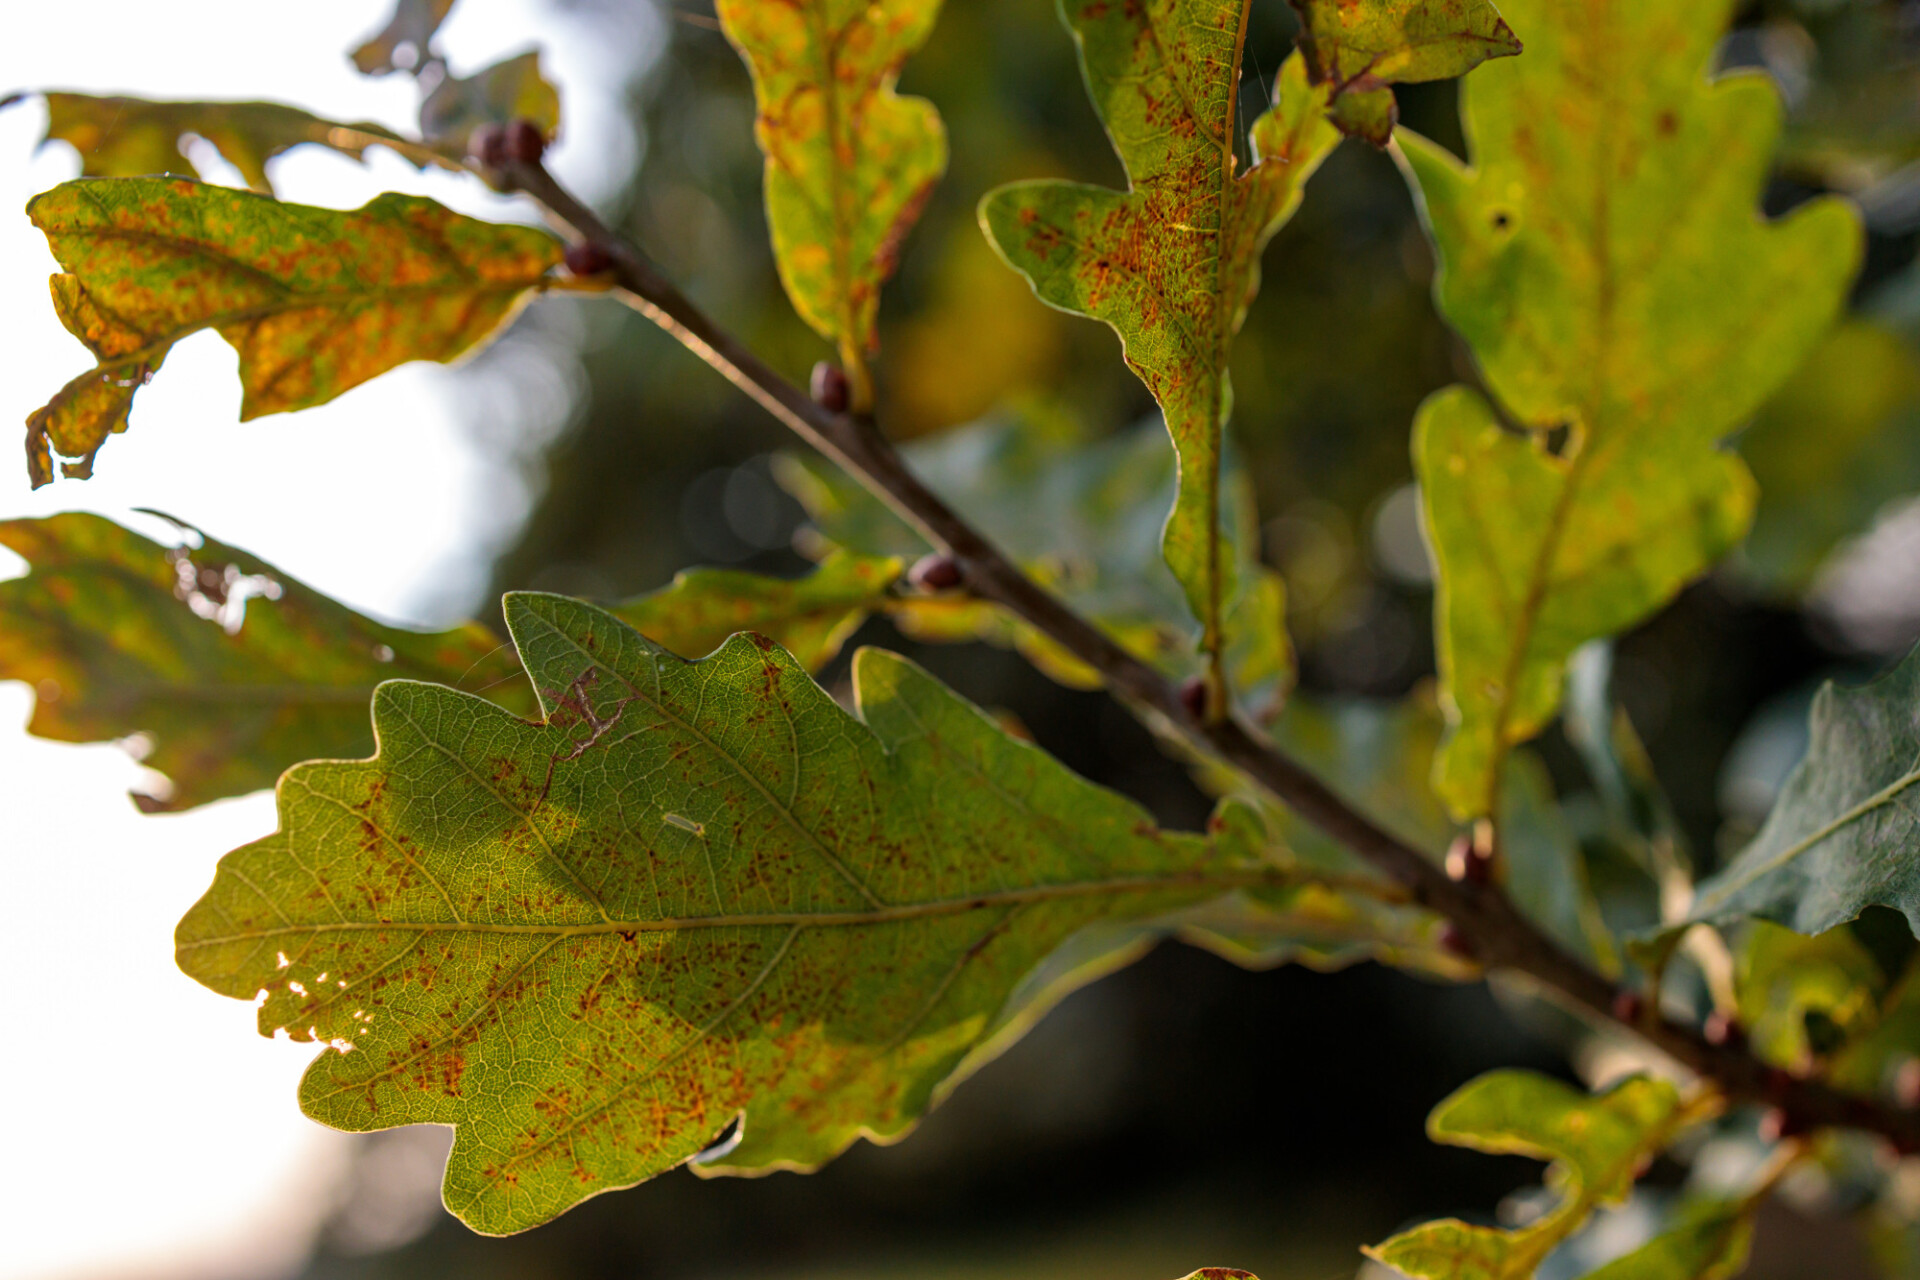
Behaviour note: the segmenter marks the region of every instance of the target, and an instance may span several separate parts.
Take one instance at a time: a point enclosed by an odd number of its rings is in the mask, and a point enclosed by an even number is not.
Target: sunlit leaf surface
[[[376,684],[392,678],[429,678],[460,686],[524,711],[531,706],[517,663],[492,632],[477,624],[431,634],[385,626],[352,611],[247,553],[203,537],[198,547],[169,549],[96,515],[75,513],[0,523],[0,542],[30,561],[29,574],[0,584],[0,679],[26,681],[36,693],[29,733],[74,742],[136,739],[146,749],[144,761],[172,784],[163,795],[136,797],[145,808],[177,809],[271,787],[284,769],[302,759],[364,756],[374,748],[365,708]]]
[[[699,664],[672,657],[602,610],[557,596],[508,596],[508,621],[547,718],[530,724],[474,697],[426,684],[386,683],[373,700],[380,754],[371,761],[303,764],[280,785],[280,830],[224,858],[213,887],[177,930],[181,966],[215,990],[245,1000],[264,990],[259,1028],[352,1049],[320,1055],[301,1086],[306,1114],[351,1131],[430,1121],[457,1127],[445,1185],[448,1205],[475,1229],[497,1233],[535,1226],[596,1191],[629,1184],[689,1160],[739,1117],[744,1137],[719,1168],[738,1171],[817,1166],[860,1136],[904,1133],[981,1043],[1016,986],[1056,945],[1098,919],[1153,915],[1287,875],[1255,864],[1245,810],[1223,810],[1215,839],[1159,832],[1142,809],[1071,774],[898,657],[867,649],[853,666],[858,718],[837,706],[782,649],[742,635]]]
[[[1107,322],[1120,335],[1127,363],[1159,401],[1179,459],[1177,497],[1163,537],[1164,554],[1203,629],[1202,648],[1216,656],[1224,647],[1225,614],[1235,592],[1231,554],[1225,543],[1221,494],[1224,433],[1231,406],[1227,357],[1258,287],[1260,251],[1298,207],[1307,180],[1340,139],[1325,115],[1327,91],[1309,86],[1304,60],[1292,57],[1279,75],[1274,107],[1253,122],[1249,141],[1255,164],[1241,173],[1236,106],[1248,0],[1160,0],[1128,5],[1071,0],[1061,9],[1078,42],[1089,92],[1129,176],[1127,192],[1055,180],[1018,183],[996,189],[981,204],[981,222],[999,251],[1050,305]]]
[[[1920,931],[1920,649],[1879,680],[1854,690],[1825,685],[1813,702],[1808,752],[1787,782],[1759,835],[1731,864],[1701,884],[1693,919],[1724,923],[1750,914],[1768,918],[1806,934],[1819,934],[1858,915],[1871,904],[1898,909]]]
[[[897,264],[900,248],[947,163],[946,134],[933,104],[893,92],[902,64],[929,37],[940,0],[716,0],[718,19],[752,71],[758,110],[756,135],[765,157],[765,201],[775,254],[783,283],[798,312],[816,331],[837,344],[854,386],[856,408],[869,398],[863,359],[877,344],[875,328],[880,289]]]
[[[1435,395],[1418,415],[1414,451],[1439,567],[1438,649],[1452,731],[1438,761],[1441,794],[1461,817],[1492,812],[1506,751],[1540,731],[1559,706],[1565,661],[1582,643],[1638,624],[1742,538],[1754,507],[1752,476],[1722,444],[1813,347],[1838,311],[1861,252],[1858,218],[1842,201],[1814,200],[1771,224],[1757,210],[1781,116],[1776,90],[1762,75],[1707,76],[1732,0],[1670,5],[1644,0],[1508,0],[1503,9],[1528,46],[1525,56],[1488,64],[1462,84],[1472,168],[1411,133],[1399,139],[1442,261],[1436,296],[1447,318],[1469,343],[1498,406],[1459,386]]]
[[[1528,1226],[1511,1231],[1449,1219],[1422,1224],[1366,1251],[1371,1257],[1415,1280],[1527,1280],[1552,1249],[1580,1227],[1597,1206],[1622,1202],[1642,1168],[1696,1117],[1669,1082],[1636,1076],[1592,1097],[1556,1080],[1526,1071],[1502,1070],[1479,1077],[1442,1102],[1429,1117],[1429,1134],[1435,1141],[1494,1154],[1521,1155],[1554,1162],[1558,1203]]]
[[[1391,85],[1460,77],[1488,59],[1520,53],[1521,45],[1490,0],[1289,0],[1303,22],[1300,42],[1315,82],[1333,85],[1332,117],[1344,131],[1385,146],[1398,116]]]
[[[272,102],[157,101],[49,90],[43,95],[49,112],[45,140],[69,143],[81,157],[83,177],[126,177],[171,174],[197,178],[201,175],[180,148],[187,136],[203,138],[236,168],[254,191],[271,194],[272,188],[266,163],[297,145],[318,144],[360,160],[369,146],[383,145],[417,165],[447,163],[431,151],[375,123],[342,123],[324,119],[298,108]]]
[[[27,210],[64,270],[51,280],[56,312],[99,361],[28,418],[29,473],[36,486],[52,481],[54,453],[74,460],[62,468],[69,477],[90,475],[93,457],[111,433],[125,430],[133,398],[177,341],[200,329],[215,329],[239,352],[243,419],[320,404],[404,362],[455,359],[499,329],[560,259],[560,243],[541,229],[477,222],[421,197],[385,194],[355,212],[286,204],[256,194],[179,179],[103,178],[67,182],[32,199]]]

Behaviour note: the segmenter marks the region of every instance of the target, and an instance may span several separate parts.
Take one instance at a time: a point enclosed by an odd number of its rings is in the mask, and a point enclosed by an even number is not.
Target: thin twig
[[[1738,1042],[1711,1044],[1693,1029],[1663,1020],[1621,1020],[1614,1011],[1622,989],[1571,955],[1527,920],[1497,885],[1452,880],[1435,859],[1376,824],[1304,767],[1235,717],[1209,720],[1189,709],[1174,682],[1123,648],[1040,585],[915,477],[869,418],[827,411],[698,309],[639,249],[616,234],[537,163],[511,162],[502,175],[535,200],[568,232],[608,253],[622,300],[659,324],[808,443],[835,461],[925,538],[959,562],[969,592],[1003,607],[1099,672],[1111,692],[1204,751],[1232,765],[1299,815],[1404,887],[1411,900],[1453,922],[1480,963],[1524,976],[1544,994],[1584,1014],[1624,1026],[1738,1102],[1762,1102],[1778,1107],[1800,1128],[1846,1126],[1878,1132],[1904,1150],[1920,1150],[1920,1113],[1847,1096],[1819,1082],[1792,1077],[1759,1061]]]

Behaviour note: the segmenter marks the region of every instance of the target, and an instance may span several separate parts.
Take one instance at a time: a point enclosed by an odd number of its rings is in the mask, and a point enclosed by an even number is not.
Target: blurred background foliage
[[[1568,1029],[1482,987],[1438,987],[1370,966],[1335,975],[1242,972],[1174,945],[1073,999],[896,1148],[861,1147],[816,1177],[701,1183],[684,1173],[595,1201],[524,1237],[483,1241],[438,1212],[432,1186],[444,1135],[408,1130],[362,1139],[356,1174],[307,1273],[319,1277],[1174,1276],[1202,1263],[1249,1267],[1269,1280],[1354,1274],[1357,1245],[1421,1217],[1472,1211],[1535,1179],[1531,1166],[1429,1146],[1421,1124],[1431,1103],[1478,1071],[1503,1062],[1564,1071]],[[1818,677],[1869,672],[1920,634],[1920,288],[1920,4],[1910,0],[1765,0],[1745,6],[1722,61],[1766,69],[1781,85],[1791,124],[1768,205],[1776,213],[1822,189],[1848,192],[1867,210],[1872,246],[1852,317],[1742,439],[1764,491],[1757,533],[1742,556],[1616,648],[1614,686],[1669,795],[1679,838],[1708,866],[1752,832],[1800,750],[1802,710]],[[1431,591],[1407,452],[1408,427],[1423,396],[1474,371],[1428,301],[1433,261],[1391,158],[1348,143],[1314,181],[1302,211],[1265,257],[1265,284],[1234,354],[1236,442],[1257,495],[1263,559],[1284,573],[1304,695],[1383,698],[1417,693],[1432,674]],[[1003,408],[1089,441],[1126,429],[1153,408],[1105,328],[1047,310],[992,254],[975,225],[975,202],[996,183],[1040,176],[1120,185],[1123,176],[1083,94],[1071,43],[1047,0],[949,0],[929,47],[909,64],[901,87],[936,102],[951,134],[952,164],[887,293],[879,368],[883,424],[896,438],[930,438]],[[479,361],[471,414],[480,430],[511,432],[532,398],[572,399],[571,419],[527,464],[539,496],[519,537],[497,561],[493,583],[620,599],[658,586],[688,564],[723,564],[792,576],[806,569],[803,507],[779,483],[789,439],[761,411],[638,316],[609,304],[559,301],[534,310]],[[747,75],[702,0],[656,0],[670,43],[627,86],[644,158],[610,211],[707,308],[797,381],[828,351],[781,295],[767,245]],[[1140,727],[1104,698],[1052,684],[1012,653],[987,646],[921,647],[876,618],[855,639],[905,650],[981,705],[1005,709],[1069,765],[1187,826],[1203,819],[1206,801]],[[1789,1203],[1763,1222],[1754,1276],[1865,1275],[1865,1247],[1851,1225],[1812,1226]],[[1601,803],[1572,742],[1555,729],[1539,752],[1589,847],[1604,907],[1609,874]],[[1247,45],[1246,110],[1260,109],[1294,34],[1286,5],[1262,0]],[[1462,149],[1450,84],[1400,91],[1404,124]],[[553,0],[586,18],[638,0]]]

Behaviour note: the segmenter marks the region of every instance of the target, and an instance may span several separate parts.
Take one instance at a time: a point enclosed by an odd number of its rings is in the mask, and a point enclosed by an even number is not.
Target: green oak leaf
[[[752,631],[773,639],[807,670],[815,672],[833,658],[871,611],[886,607],[904,566],[897,558],[860,556],[842,552],[830,555],[808,576],[792,581],[728,569],[693,569],[680,572],[670,585],[640,598],[610,607],[610,611],[659,645],[687,658],[703,657],[736,632]]]
[[[1549,1077],[1518,1070],[1500,1070],[1479,1077],[1442,1102],[1429,1117],[1429,1135],[1434,1141],[1494,1154],[1520,1155],[1554,1162],[1548,1181],[1559,1193],[1559,1202],[1531,1224],[1516,1230],[1477,1226],[1451,1219],[1426,1223],[1364,1250],[1369,1256],[1415,1280],[1523,1280],[1599,1206],[1623,1202],[1641,1169],[1684,1128],[1704,1116],[1704,1108],[1685,1105],[1671,1083],[1646,1077],[1630,1077],[1600,1095],[1588,1095]]]
[[[1920,961],[1911,961],[1882,997],[1871,1023],[1835,1051],[1824,1064],[1826,1078],[1836,1087],[1871,1097],[1900,1096],[1899,1078],[1901,1070],[1920,1057]]]
[[[1680,1221],[1639,1248],[1588,1274],[1583,1280],[1728,1280],[1744,1271],[1751,1247],[1756,1203],[1748,1200],[1723,1201],[1715,1200],[1689,1204],[1677,1216]]]
[[[1505,753],[1541,730],[1560,704],[1564,663],[1580,645],[1638,624],[1741,539],[1754,507],[1753,479],[1722,443],[1812,349],[1837,313],[1862,253],[1858,216],[1840,200],[1818,199],[1771,223],[1756,208],[1781,119],[1778,95],[1764,75],[1706,76],[1733,0],[1664,5],[1648,0],[1506,0],[1506,14],[1529,43],[1526,56],[1487,65],[1461,88],[1473,167],[1404,131],[1399,142],[1442,264],[1435,290],[1441,311],[1472,348],[1498,409],[1478,392],[1457,386],[1430,398],[1415,423],[1414,456],[1439,567],[1437,643],[1452,731],[1438,762],[1441,795],[1462,818],[1492,813]]]
[[[1222,813],[1216,838],[1160,832],[1139,806],[1079,779],[897,656],[865,649],[852,669],[858,717],[842,709],[782,650],[760,637],[736,636],[699,664],[673,657],[601,609],[555,596],[509,595],[506,618],[547,718],[531,724],[474,697],[424,683],[387,682],[374,695],[375,759],[299,765],[279,785],[280,830],[225,857],[211,889],[177,929],[178,960],[188,973],[222,994],[260,1002],[259,1028],[341,1048],[318,1056],[301,1084],[302,1110],[331,1126],[359,1131],[427,1121],[455,1126],[445,1201],[469,1225],[489,1234],[531,1228],[596,1192],[640,1181],[694,1158],[737,1120],[742,1142],[705,1172],[817,1167],[863,1135],[886,1141],[906,1132],[978,1050],[1017,984],[1059,944],[1096,920],[1148,916],[1289,876],[1259,862],[1242,834],[1252,816]]]
[[[1878,1024],[1886,978],[1871,954],[1843,926],[1809,938],[1763,920],[1750,923],[1739,947],[1736,981],[1740,1020],[1757,1057],[1800,1074],[1812,1074],[1827,1054]],[[1816,1043],[1809,1021],[1816,1018],[1831,1043]]]
[[[1255,163],[1239,173],[1236,120],[1242,49],[1250,0],[1147,0],[1119,5],[1102,0],[1061,0],[1061,13],[1076,38],[1089,93],[1129,177],[1127,192],[1059,180],[1015,183],[990,192],[979,206],[982,226],[1002,257],[1030,280],[1037,296],[1056,308],[1104,321],[1120,335],[1126,362],[1159,401],[1178,456],[1178,495],[1163,534],[1163,550],[1201,627],[1211,683],[1219,695],[1226,612],[1235,594],[1234,567],[1223,528],[1222,464],[1231,397],[1228,363],[1231,344],[1257,291],[1261,250],[1298,207],[1308,179],[1340,140],[1326,116],[1326,91],[1310,87],[1303,59],[1291,58],[1278,76],[1274,107],[1254,121],[1248,138]]]
[[[397,0],[394,11],[385,27],[353,51],[351,59],[362,74],[383,75],[399,70],[416,71],[431,57],[431,41],[451,12],[456,0]]]
[[[1774,596],[1793,598],[1805,592],[1833,549],[1846,538],[1865,532],[1886,505],[1920,489],[1920,367],[1912,341],[1875,319],[1855,319],[1837,326],[1758,414],[1739,440],[1740,451],[1758,481],[1760,498],[1752,529],[1736,563],[1741,579]]]
[[[1104,439],[1086,443],[1040,415],[985,420],[902,448],[917,475],[1026,569],[1130,651],[1176,678],[1199,673],[1184,597],[1159,551],[1163,517],[1177,486],[1175,459],[1159,422],[1148,421]],[[1222,492],[1240,592],[1230,603],[1226,626],[1228,671],[1238,699],[1257,717],[1275,709],[1293,682],[1293,656],[1285,628],[1284,589],[1277,575],[1257,564],[1258,528],[1251,482],[1230,450],[1223,469]],[[921,537],[838,468],[801,454],[781,457],[775,477],[802,503],[825,542],[867,555],[920,556],[932,549]],[[887,612],[904,633],[929,643],[980,640],[1016,649],[1052,678],[1076,688],[1099,688],[1101,675],[1037,631],[995,606],[963,596],[906,596],[888,601]]]
[[[865,359],[877,346],[876,322],[881,285],[893,274],[905,238],[947,164],[945,130],[932,103],[893,91],[901,66],[928,38],[939,10],[939,0],[716,0],[715,10],[723,29],[751,70],[758,107],[756,137],[765,156],[765,201],[776,261],[787,293],[803,319],[838,348],[857,411],[871,408],[872,392]]]
[[[70,144],[81,157],[83,177],[125,177],[170,174],[199,178],[198,170],[180,149],[188,135],[204,138],[237,169],[252,190],[271,195],[273,188],[265,168],[269,161],[298,145],[317,144],[360,160],[369,146],[384,146],[418,166],[450,164],[435,152],[372,122],[344,123],[323,119],[301,109],[274,102],[157,101],[121,96],[98,96],[67,91],[45,91],[48,120],[42,145],[56,140]]]
[[[1758,836],[1727,866],[1701,884],[1691,920],[1725,924],[1750,914],[1772,920],[1805,934],[1820,934],[1857,916],[1871,904],[1899,909],[1920,933],[1920,652],[1918,648],[1881,679],[1853,690],[1826,684],[1813,700],[1808,751],[1788,780]]]
[[[1386,147],[1397,119],[1397,106],[1390,85],[1461,77],[1487,59],[1519,54],[1522,46],[1490,0],[1374,0],[1357,4],[1349,0],[1289,0],[1301,19],[1300,43],[1315,83],[1333,85],[1331,117],[1345,132]]]
[[[244,552],[203,536],[197,548],[167,548],[94,514],[0,521],[0,543],[31,562],[27,576],[0,583],[0,680],[25,680],[37,693],[29,733],[70,743],[140,738],[149,749],[144,761],[172,782],[164,796],[135,796],[144,809],[179,809],[271,787],[286,767],[304,758],[362,756],[374,747],[364,709],[374,687],[388,678],[429,678],[460,685],[521,711],[532,706],[517,664],[492,632],[476,623],[432,634],[382,626]]]
[[[558,91],[542,74],[539,51],[529,51],[491,65],[470,77],[447,76],[420,102],[419,122],[422,135],[457,161],[468,153],[468,142],[473,130],[484,124],[503,124],[519,118],[533,122],[545,137],[553,138],[560,128],[560,101]]]
[[[64,474],[84,478],[109,434],[125,430],[132,399],[176,341],[212,327],[239,352],[243,419],[318,405],[406,361],[455,359],[499,330],[560,260],[560,242],[540,229],[486,223],[458,215],[428,199],[388,193],[357,210],[345,212],[284,203],[250,192],[169,178],[98,178],[71,181],[33,198],[27,209],[64,271],[51,279],[56,312],[99,361],[28,418],[29,476],[36,487],[52,481],[54,452],[71,459]]]

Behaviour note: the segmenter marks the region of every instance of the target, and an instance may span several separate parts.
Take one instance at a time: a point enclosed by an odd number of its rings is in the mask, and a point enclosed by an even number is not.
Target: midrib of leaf
[[[186,952],[240,942],[259,942],[284,937],[330,934],[416,932],[426,935],[475,933],[563,938],[757,927],[833,928],[867,926],[1063,900],[1110,897],[1177,889],[1231,890],[1262,887],[1282,888],[1306,884],[1333,884],[1350,891],[1380,894],[1379,884],[1357,878],[1348,881],[1322,876],[1308,876],[1279,867],[1237,870],[1193,871],[1157,876],[1134,876],[1058,883],[988,891],[961,897],[838,912],[774,912],[604,921],[577,925],[504,924],[436,921],[371,922],[344,920],[335,923],[293,924],[179,943],[177,949]]]
[[[852,226],[854,221],[851,185],[842,162],[843,145],[851,151],[852,140],[842,138],[843,125],[837,69],[840,42],[847,29],[833,30],[827,24],[825,3],[811,2],[809,12],[821,61],[818,77],[821,89],[832,172],[831,211],[834,233],[832,249],[840,325],[839,344],[842,363],[856,383],[864,384],[864,352],[857,350],[855,308],[853,303]],[[864,12],[849,21],[859,21]]]
[[[1758,879],[1775,871],[1793,861],[1840,831],[1890,803],[1910,787],[1920,783],[1920,767],[1916,767],[1764,862],[1755,865],[1736,878],[1726,881],[1711,894],[1703,896],[1694,910],[1701,912],[1713,909]]]
[[[1485,804],[1487,814],[1497,813],[1505,759],[1511,750],[1507,735],[1521,672],[1532,641],[1534,629],[1552,586],[1552,568],[1588,468],[1601,449],[1601,396],[1610,376],[1617,295],[1612,246],[1610,186],[1604,179],[1595,182],[1591,251],[1596,273],[1595,342],[1586,394],[1580,407],[1584,431],[1569,437],[1578,448],[1568,463],[1563,485],[1529,575],[1528,586],[1503,674],[1500,701],[1494,724],[1492,765]],[[1599,104],[1598,119],[1610,122],[1618,119],[1610,54],[1614,42],[1602,38],[1604,0],[1586,0],[1583,10],[1588,20],[1588,55],[1596,61],[1589,78]],[[1614,136],[1609,128],[1595,130],[1591,174],[1606,175],[1616,171],[1611,165]]]
[[[761,796],[824,862],[876,909],[884,905],[868,886],[851,871],[820,838],[801,821],[788,804],[777,799],[763,783],[711,738],[675,714],[656,698],[649,697],[621,673],[608,666],[572,637],[543,617],[531,614],[529,618],[585,658],[594,669],[606,672],[628,689],[634,697],[702,744]],[[800,772],[796,767],[796,787]]]

